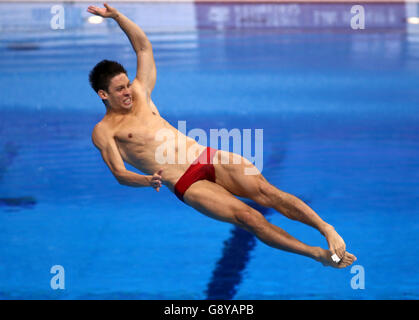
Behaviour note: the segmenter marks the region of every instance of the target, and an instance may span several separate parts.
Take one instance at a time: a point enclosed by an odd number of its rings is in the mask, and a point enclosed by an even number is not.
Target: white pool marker
[[[102,17],[98,16],[91,16],[88,18],[88,22],[92,24],[98,24],[102,23],[104,19]]]
[[[419,17],[409,17],[406,19],[409,24],[419,24]]]
[[[339,263],[341,259],[335,254],[334,253],[331,257],[332,259],[335,263]]]

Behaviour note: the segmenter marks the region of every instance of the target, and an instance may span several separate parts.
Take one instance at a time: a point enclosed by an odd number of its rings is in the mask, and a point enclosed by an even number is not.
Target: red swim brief
[[[208,180],[215,183],[215,170],[213,165],[212,160],[217,149],[207,147],[201,154],[190,166],[181,177],[177,182],[174,187],[175,194],[180,200],[184,202],[183,195],[192,184],[200,180]]]

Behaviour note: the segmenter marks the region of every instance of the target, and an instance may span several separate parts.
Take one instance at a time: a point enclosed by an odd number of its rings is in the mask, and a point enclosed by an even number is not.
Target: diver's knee
[[[258,212],[252,208],[246,206],[235,212],[235,216],[236,220],[237,221],[239,226],[247,230],[248,231],[255,233],[259,229],[261,228],[264,223],[265,218]]]
[[[266,180],[262,179],[261,178],[259,182],[258,180],[258,185],[253,200],[262,206],[271,208],[275,205],[276,199],[278,195],[274,187],[267,182]]]

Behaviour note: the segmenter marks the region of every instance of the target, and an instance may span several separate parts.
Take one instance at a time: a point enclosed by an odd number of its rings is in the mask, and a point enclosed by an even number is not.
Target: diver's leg
[[[317,213],[300,199],[290,194],[280,190],[268,182],[252,163],[242,157],[240,163],[234,163],[234,157],[241,157],[225,151],[217,151],[217,163],[214,164],[216,176],[216,183],[220,185],[233,194],[242,197],[248,198],[263,206],[272,208],[289,218],[304,223],[317,229],[326,238],[332,255],[336,253],[341,260],[345,256],[346,246],[344,241],[331,225],[322,220]],[[246,174],[246,168],[251,170],[247,170],[255,174]]]
[[[244,229],[254,234],[259,240],[272,247],[312,258],[325,264],[340,268],[345,267],[351,263],[350,259],[343,259],[340,264],[335,264],[331,261],[330,252],[321,248],[307,245],[290,235],[280,228],[269,223],[261,213],[247,205],[222,187],[221,186],[206,180],[201,180],[191,185],[183,196],[186,203],[200,212],[214,219],[231,223]]]

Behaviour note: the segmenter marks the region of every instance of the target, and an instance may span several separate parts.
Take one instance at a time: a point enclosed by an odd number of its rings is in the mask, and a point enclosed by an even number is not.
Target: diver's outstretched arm
[[[146,35],[142,29],[132,21],[116,9],[104,3],[105,8],[101,8],[94,6],[89,6],[87,11],[93,14],[106,18],[113,18],[118,24],[130,40],[132,46],[137,56],[137,71],[136,78],[143,86],[149,96],[154,88],[156,80],[156,69],[153,55],[152,46]]]

